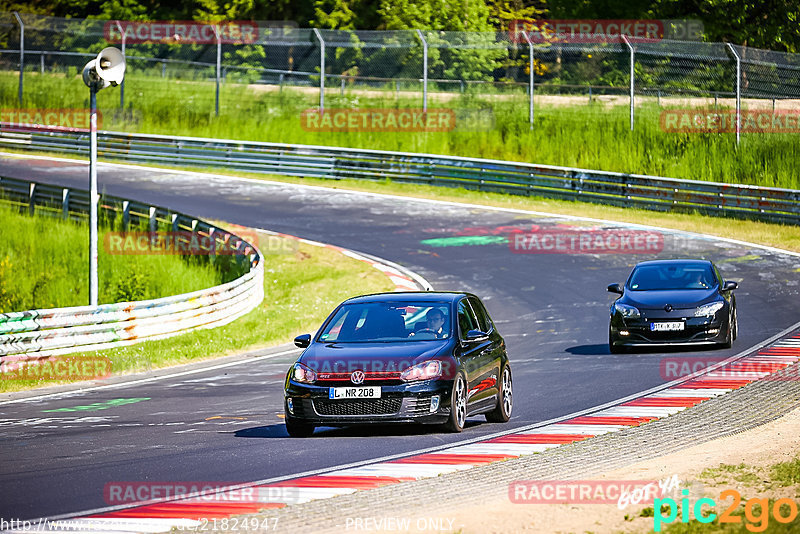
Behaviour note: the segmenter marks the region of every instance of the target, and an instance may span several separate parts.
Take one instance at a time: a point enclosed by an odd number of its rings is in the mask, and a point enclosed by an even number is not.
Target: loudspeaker
[[[82,74],[84,83],[88,86],[92,87],[92,84],[97,84],[97,90],[110,86],[116,86],[123,81],[126,65],[125,58],[121,51],[114,47],[107,47],[100,52],[96,58],[88,62],[84,68]]]

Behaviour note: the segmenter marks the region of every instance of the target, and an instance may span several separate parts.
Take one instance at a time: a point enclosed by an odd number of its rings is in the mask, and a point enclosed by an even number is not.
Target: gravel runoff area
[[[477,467],[433,478],[391,485],[332,498],[294,505],[255,516],[270,519],[270,525],[275,524],[275,532],[346,532],[349,519],[372,517],[402,516],[412,518],[443,517],[450,507],[479,506],[483,502],[507,496],[510,483],[521,480],[582,480],[649,459],[655,458],[719,438],[743,432],[777,419],[800,406],[800,361],[771,376],[667,417],[649,423],[562,446],[539,453]],[[457,517],[451,529],[459,531],[459,523]]]

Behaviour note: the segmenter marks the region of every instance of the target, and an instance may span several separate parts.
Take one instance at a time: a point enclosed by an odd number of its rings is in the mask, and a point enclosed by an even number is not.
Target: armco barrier
[[[110,132],[98,132],[99,155],[105,158],[137,163],[213,167],[267,174],[342,179],[346,178],[375,180],[390,179],[394,181],[465,188],[665,211],[697,211],[702,213],[792,224],[800,223],[800,191],[794,190],[698,181],[481,159],[358,149],[339,148]],[[89,133],[32,129],[22,130],[0,124],[0,147],[88,155]]]
[[[151,232],[166,227],[175,232],[190,232],[200,238],[197,242],[207,250],[212,243],[225,246],[245,274],[227,283],[195,292],[145,301],[6,313],[0,315],[0,362],[24,361],[74,352],[112,348],[167,337],[199,328],[209,328],[224,325],[252,310],[263,300],[263,260],[256,246],[230,232],[216,228],[204,221],[158,207],[105,195],[100,198],[100,219],[120,221],[122,226],[147,224]],[[85,191],[0,177],[0,200],[33,212],[38,211],[67,218],[88,217],[89,193]]]

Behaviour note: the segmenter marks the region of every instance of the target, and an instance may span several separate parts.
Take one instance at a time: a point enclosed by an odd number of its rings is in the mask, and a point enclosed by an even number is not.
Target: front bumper
[[[669,321],[679,321],[684,323],[684,329],[679,331],[653,331],[650,325],[654,322],[662,322],[666,320],[662,318],[645,320],[639,319],[623,319],[615,316],[612,320],[610,331],[610,341],[616,346],[686,345],[711,344],[718,344],[726,342],[728,326],[727,320],[708,317],[692,317],[670,318]]]
[[[363,423],[415,423],[436,424],[446,422],[450,414],[450,396],[452,389],[452,380],[432,380],[409,384],[382,385],[374,382],[368,385],[381,387],[381,397],[377,399],[329,399],[329,388],[334,386],[309,385],[296,382],[290,380],[285,390],[285,407],[287,415],[300,422],[329,426],[348,425]],[[438,406],[431,412],[433,398],[438,396]],[[289,404],[291,398],[291,410]]]

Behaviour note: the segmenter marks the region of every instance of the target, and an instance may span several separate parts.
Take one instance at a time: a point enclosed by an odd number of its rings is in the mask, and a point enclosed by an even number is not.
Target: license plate
[[[685,326],[683,322],[652,322],[651,325],[651,331],[680,331],[684,330]]]
[[[329,388],[329,399],[352,399],[375,398],[381,398],[381,389],[378,385],[374,387],[343,387]]]

